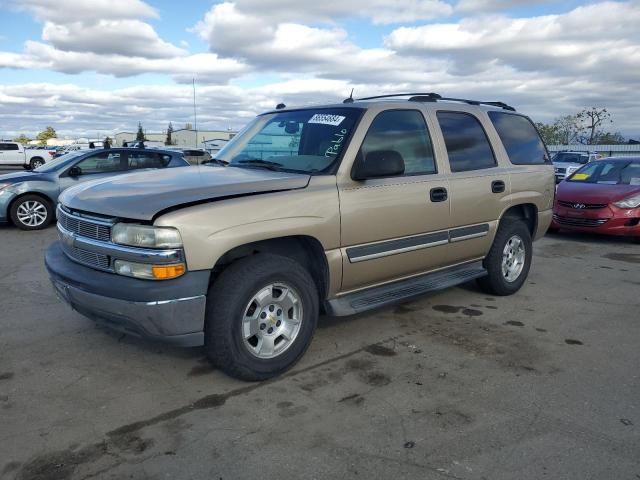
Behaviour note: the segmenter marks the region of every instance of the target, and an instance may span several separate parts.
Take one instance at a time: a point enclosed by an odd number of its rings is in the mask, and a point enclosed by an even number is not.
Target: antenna
[[[350,95],[347,99],[343,100],[343,103],[347,104],[348,103],[353,103],[354,101],[353,96],[354,88],[352,88]]]

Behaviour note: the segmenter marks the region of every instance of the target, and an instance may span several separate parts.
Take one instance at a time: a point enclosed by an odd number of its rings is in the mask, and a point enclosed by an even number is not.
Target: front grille
[[[582,227],[597,227],[602,225],[608,221],[608,219],[582,218],[560,216],[553,214],[553,220],[562,225]]]
[[[69,248],[65,246],[64,249],[65,253],[78,262],[91,267],[104,270],[108,270],[110,267],[109,257],[106,255],[81,249],[74,247]]]
[[[106,224],[99,223],[70,214],[66,212],[61,208],[58,208],[58,223],[66,230],[79,236],[102,241],[109,242],[111,238],[111,227]]]
[[[608,204],[593,204],[577,202],[561,201],[559,199],[558,204],[564,207],[569,208],[581,210],[584,209],[600,209],[605,208]]]

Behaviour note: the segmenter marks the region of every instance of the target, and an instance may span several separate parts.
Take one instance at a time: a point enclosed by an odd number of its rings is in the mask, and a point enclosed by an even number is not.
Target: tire
[[[209,289],[207,302],[205,324],[205,347],[207,355],[213,364],[232,377],[249,381],[264,380],[278,375],[290,368],[299,360],[308,348],[316,328],[319,311],[319,300],[316,285],[307,270],[290,258],[271,254],[257,254],[237,261],[222,272]],[[256,323],[248,322],[248,318],[257,318]],[[259,293],[262,299],[259,304],[257,300]],[[287,340],[285,333],[293,339]],[[291,301],[297,298],[298,304]],[[270,352],[275,356],[269,357]]]
[[[38,195],[32,194],[28,194],[17,199],[10,207],[10,216],[13,224],[22,230],[38,230],[46,228],[52,222],[54,215],[54,208],[50,201]]]
[[[45,160],[39,157],[35,157],[31,159],[30,164],[30,169],[33,170],[45,164]]]
[[[554,234],[560,233],[558,232],[561,231],[557,228],[553,227],[549,227],[547,230],[547,233]]]
[[[505,218],[501,221],[490,251],[483,263],[489,275],[478,279],[479,286],[486,292],[493,295],[504,296],[513,294],[521,288],[527,278],[531,264],[532,254],[532,246],[531,235],[526,224],[516,219]],[[517,254],[508,259],[503,257],[508,253],[507,243],[511,242],[511,250],[517,250],[517,240],[525,251],[521,254]],[[508,276],[503,272],[503,261],[509,262],[516,267],[511,268],[506,264]]]

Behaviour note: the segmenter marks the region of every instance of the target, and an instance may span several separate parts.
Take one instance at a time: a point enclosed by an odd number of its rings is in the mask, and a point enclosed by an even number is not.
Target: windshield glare
[[[567,181],[612,185],[640,185],[640,162],[608,161],[601,160],[590,164],[576,171]]]
[[[334,108],[330,109],[308,109],[269,114],[258,117],[230,141],[215,158],[226,161],[232,166],[254,168],[266,168],[305,173],[316,173],[323,172],[330,168],[341,155],[361,113],[361,109],[351,108]]]
[[[67,153],[47,162],[43,165],[33,170],[34,171],[39,173],[55,171],[69,160],[73,158],[81,155],[87,152],[77,151]]]

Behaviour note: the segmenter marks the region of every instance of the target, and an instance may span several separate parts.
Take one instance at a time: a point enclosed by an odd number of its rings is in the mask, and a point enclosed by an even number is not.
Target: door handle
[[[446,201],[448,197],[448,193],[446,188],[442,187],[435,187],[437,188],[432,188],[430,191],[430,200],[433,202],[439,202]]]
[[[501,180],[496,180],[491,183],[491,189],[493,193],[501,193],[505,191],[505,182]]]

